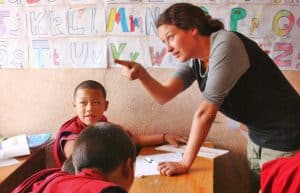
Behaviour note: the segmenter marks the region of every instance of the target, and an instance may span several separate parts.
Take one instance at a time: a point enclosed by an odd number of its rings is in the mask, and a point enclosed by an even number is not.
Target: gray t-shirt
[[[228,93],[239,79],[247,70],[250,66],[248,56],[245,48],[242,42],[234,33],[224,30],[219,30],[211,35],[211,46],[209,58],[209,63],[207,71],[203,73],[199,72],[200,76],[204,76],[208,73],[206,82],[205,89],[202,93],[203,97],[207,100],[217,105],[217,106],[221,106],[224,100]],[[173,77],[179,78],[183,80],[185,89],[191,85],[196,79],[196,78],[192,70],[192,61],[188,61],[186,65],[182,65],[178,68]]]
[[[284,76],[270,57],[253,41],[237,32],[230,32],[221,30],[211,35],[211,47],[208,68],[206,73],[199,72],[201,67],[198,61],[194,59],[191,61],[192,65],[184,65],[178,69],[174,76],[183,80],[186,89],[196,79],[205,99],[217,105],[222,113],[231,118],[247,125],[249,129],[249,136],[253,142],[261,146],[282,151],[292,151],[300,148],[300,96]]]

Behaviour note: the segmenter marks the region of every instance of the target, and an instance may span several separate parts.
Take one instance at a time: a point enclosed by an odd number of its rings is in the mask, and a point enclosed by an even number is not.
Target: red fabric
[[[60,141],[62,137],[66,137],[69,135],[75,134],[79,135],[79,134],[82,130],[86,128],[86,125],[80,120],[78,116],[77,116],[64,123],[62,126],[59,130],[53,145],[53,152],[56,163],[58,167],[61,167],[63,163],[66,159],[65,155],[60,146]],[[100,122],[107,122],[107,118],[104,116],[102,116]]]
[[[31,192],[32,188],[33,190],[34,183],[39,183],[45,179],[48,176],[55,173],[60,171],[60,168],[51,168],[47,169],[41,170],[31,176],[24,181],[16,188],[11,192],[14,193],[26,193]]]
[[[41,179],[40,177],[36,178],[37,177],[30,177],[30,186],[24,186],[28,180],[24,182],[11,193],[71,193],[101,193],[105,189],[109,187],[114,187],[118,188],[122,192],[127,193],[121,187],[113,183],[104,181],[101,173],[95,170],[91,169],[84,169],[76,175],[69,174],[65,172],[61,172],[58,168],[53,168],[50,172],[48,168],[37,173],[41,174],[42,173],[44,177],[48,173],[46,178]],[[32,176],[38,176],[36,173]],[[35,179],[37,181],[32,181]]]
[[[262,168],[261,177],[261,193],[300,193],[300,152],[298,152],[298,153],[291,157],[281,158],[276,159],[272,161],[265,163]]]
[[[121,187],[115,184],[110,182],[104,181],[102,176],[101,173],[97,172],[96,170],[88,169],[83,169],[79,174],[75,175],[67,174],[56,177],[48,183],[46,187],[41,191],[44,193],[76,193],[80,192],[81,193],[100,193],[105,189],[109,187],[117,187],[125,193],[126,191],[121,188]],[[40,193],[42,192],[38,192],[36,193]]]

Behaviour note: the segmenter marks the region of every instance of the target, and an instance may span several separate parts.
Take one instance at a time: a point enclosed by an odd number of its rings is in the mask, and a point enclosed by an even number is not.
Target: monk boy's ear
[[[106,103],[105,106],[106,104],[105,111],[107,110],[109,105],[109,101],[107,100],[104,102]]]
[[[76,108],[75,110],[76,106],[75,100],[72,102],[73,110],[76,111]]]
[[[134,173],[135,165],[132,161],[131,158],[128,158],[126,162],[123,164],[122,173],[124,177],[129,178],[133,177]]]

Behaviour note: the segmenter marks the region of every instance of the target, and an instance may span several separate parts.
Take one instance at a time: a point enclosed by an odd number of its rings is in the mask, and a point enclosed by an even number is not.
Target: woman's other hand
[[[171,176],[176,174],[180,174],[187,173],[189,168],[182,163],[180,162],[160,162],[157,166],[157,168],[159,171],[161,175],[166,176]]]

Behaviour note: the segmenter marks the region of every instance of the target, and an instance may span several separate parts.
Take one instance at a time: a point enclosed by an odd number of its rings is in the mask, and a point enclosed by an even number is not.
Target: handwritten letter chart
[[[183,1],[175,0],[0,0],[0,68],[101,68],[114,67],[113,59],[125,59],[141,63],[146,67],[171,68],[176,66],[180,63],[170,55],[158,37],[158,33],[155,27],[155,22],[160,14],[173,3],[180,2],[188,2],[197,5],[214,17],[220,19],[228,30],[241,32],[255,41],[275,62],[283,70],[300,70],[300,0],[187,0]]]

